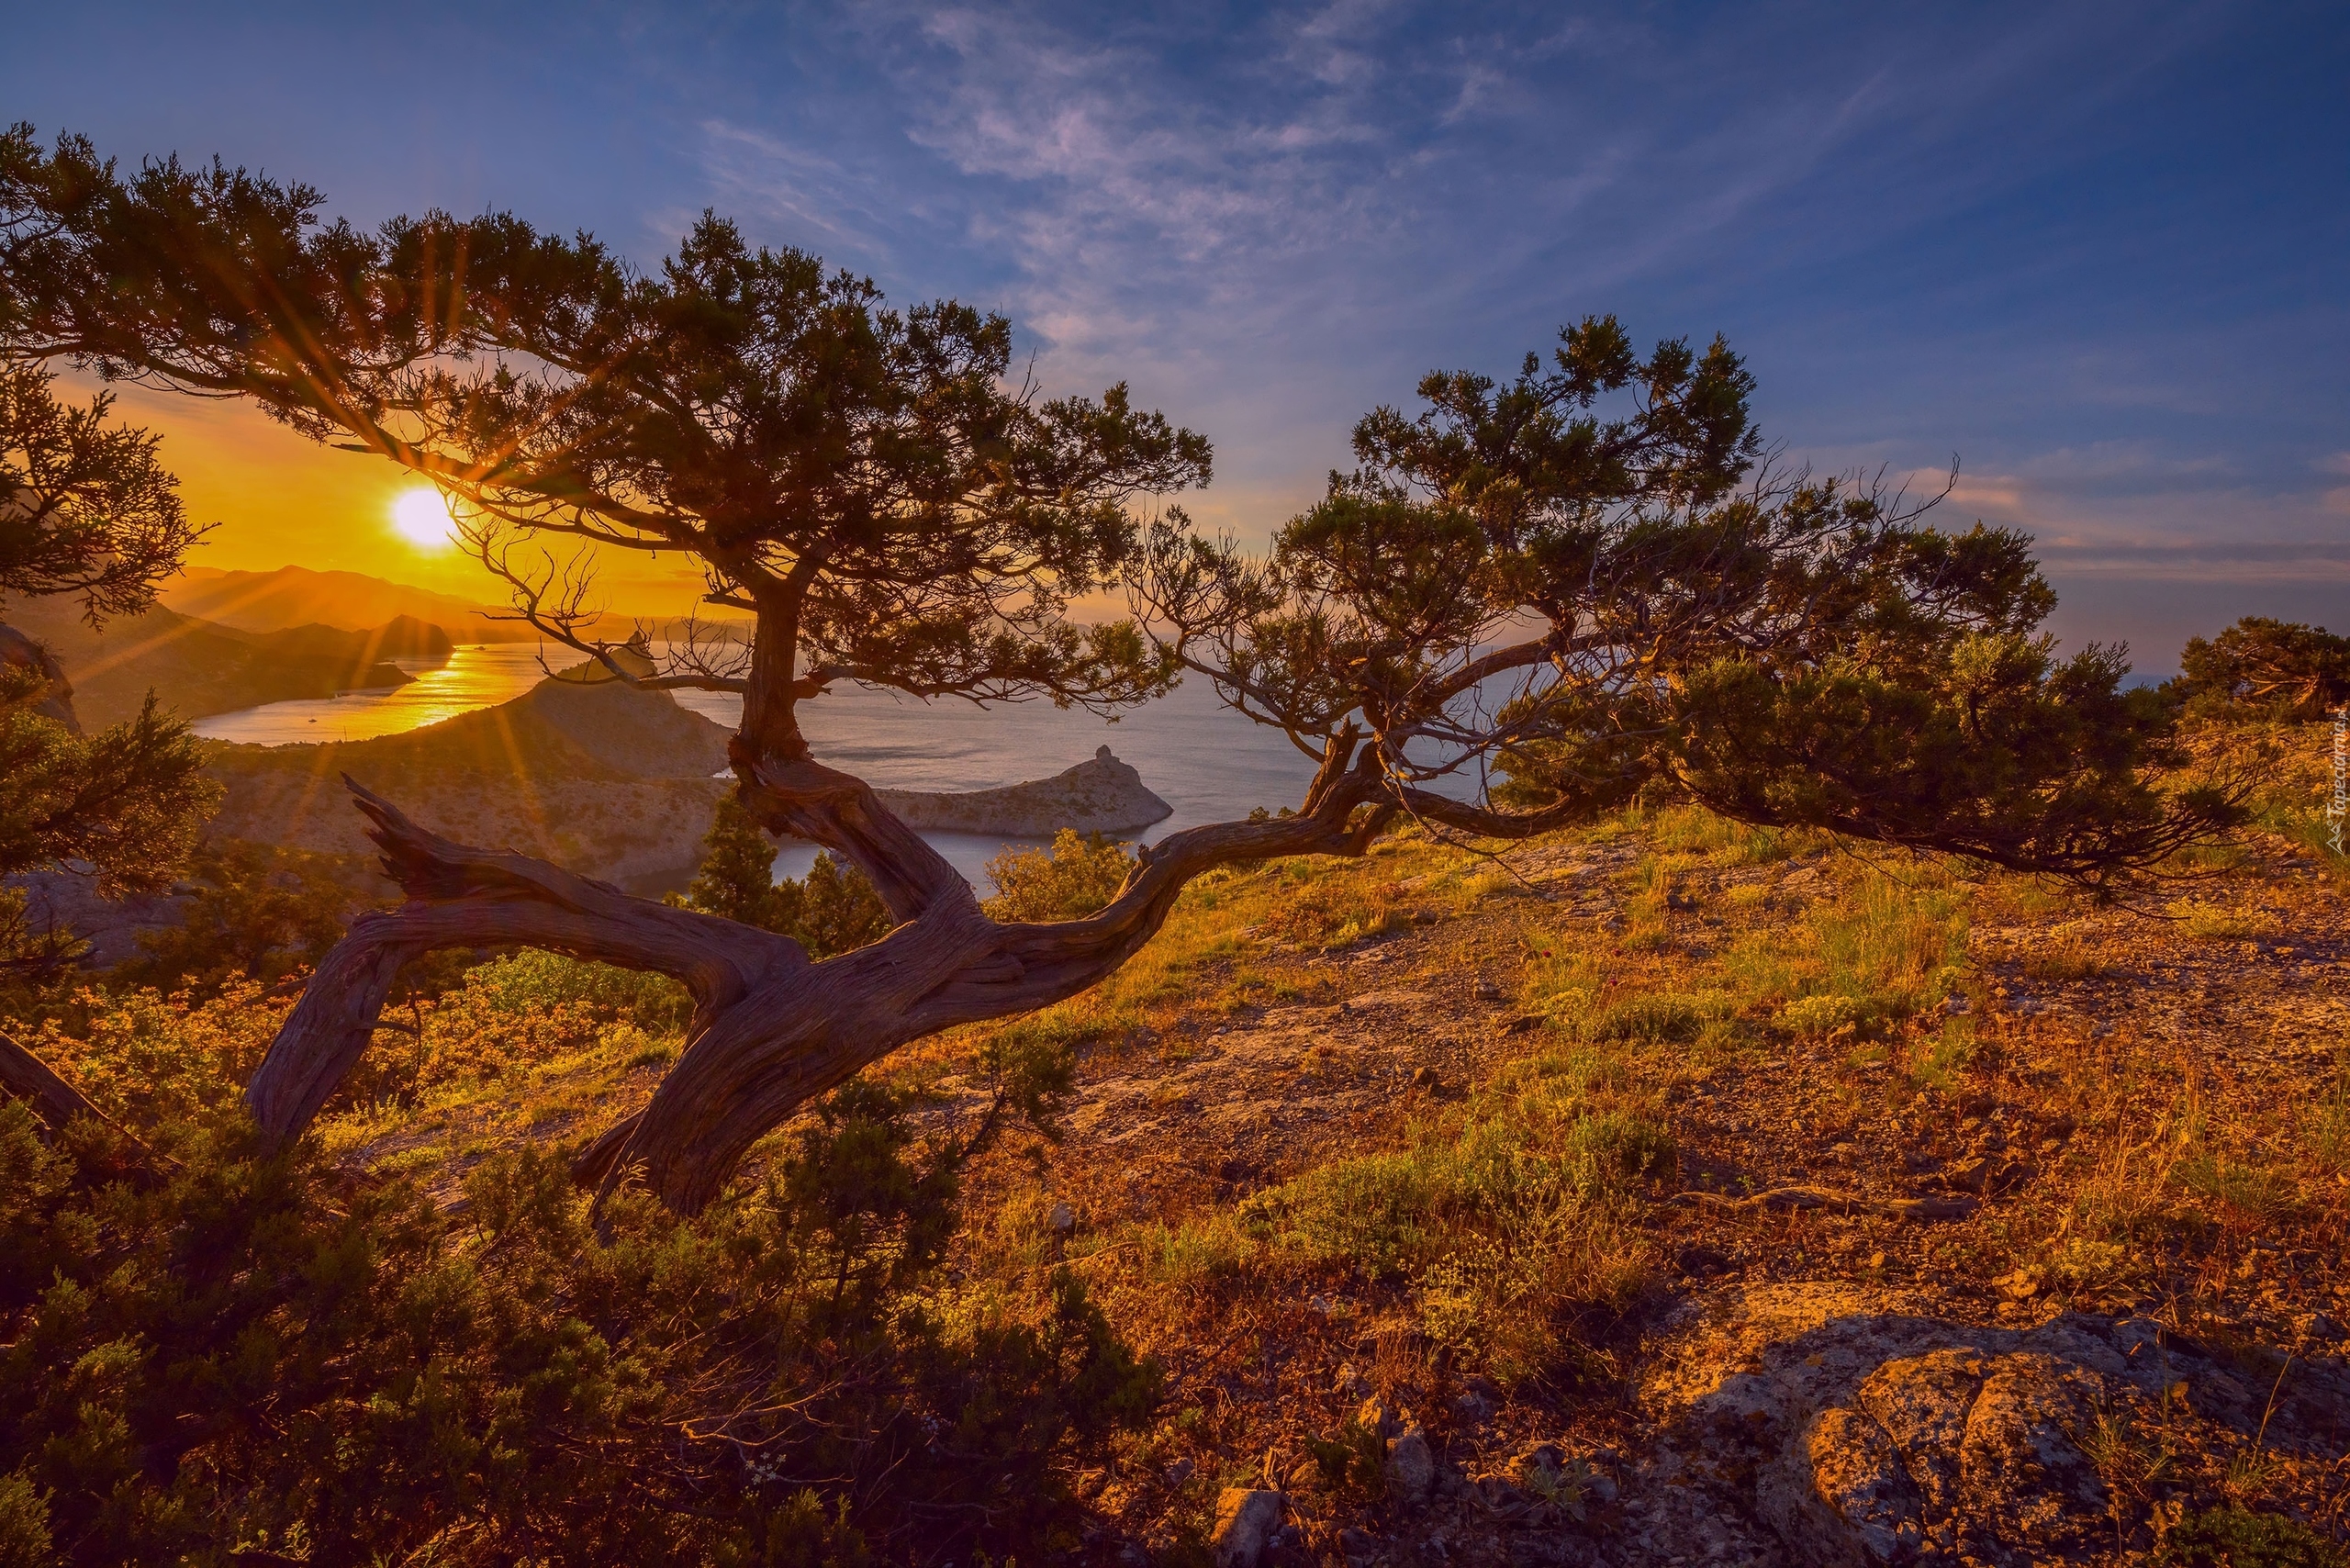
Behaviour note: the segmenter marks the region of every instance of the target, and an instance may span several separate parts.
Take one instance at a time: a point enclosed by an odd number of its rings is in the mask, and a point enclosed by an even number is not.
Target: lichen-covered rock
[[[1868,1415],[1839,1406],[1817,1416],[1800,1446],[1788,1449],[1786,1473],[1769,1492],[1780,1516],[1771,1520],[1788,1540],[1816,1529],[1844,1545],[1843,1561],[1864,1563],[1899,1562],[1916,1551],[1923,1538],[1922,1497],[1891,1437]]]
[[[2067,1314],[2031,1329],[1987,1328],[1940,1320],[1916,1302],[1857,1285],[1796,1283],[1735,1291],[1685,1315],[1664,1342],[1641,1395],[1661,1433],[1633,1489],[1649,1518],[1639,1560],[1710,1556],[1831,1567],[1973,1562],[1995,1568],[2094,1559],[2113,1541],[2107,1491],[2086,1448],[2100,1419],[2149,1408],[2181,1380],[2197,1386],[2201,1412],[2246,1429],[2259,1419],[2244,1387],[2220,1368],[2163,1339],[2153,1323]],[[1767,1534],[1745,1537],[1749,1520]]]

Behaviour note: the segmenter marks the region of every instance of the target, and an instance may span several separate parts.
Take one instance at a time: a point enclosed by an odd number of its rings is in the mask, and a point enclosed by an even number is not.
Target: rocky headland
[[[1016,837],[1049,837],[1064,828],[1107,834],[1136,832],[1171,816],[1173,808],[1147,787],[1135,767],[1120,761],[1104,744],[1091,759],[1050,778],[990,790],[960,793],[877,790],[884,804],[918,829]]]
[[[463,842],[517,849],[628,887],[675,886],[697,864],[717,800],[729,788],[725,727],[656,693],[639,692],[581,666],[550,676],[521,698],[414,731],[368,741],[273,746],[221,744],[212,767],[229,791],[213,830],[223,835],[327,853],[362,855],[372,852],[340,781],[345,774],[400,804],[424,825]],[[973,792],[878,791],[884,802],[921,830],[1046,838],[1064,827],[1107,834],[1129,833],[1168,817],[1171,808],[1104,745],[1094,757],[1048,778]]]

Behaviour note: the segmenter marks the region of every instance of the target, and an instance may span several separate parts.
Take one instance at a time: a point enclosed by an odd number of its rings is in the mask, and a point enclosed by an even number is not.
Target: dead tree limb
[[[6,1035],[0,1035],[0,1088],[25,1101],[37,1118],[53,1131],[61,1131],[77,1116],[89,1116],[103,1122],[109,1120],[76,1088],[61,1076],[38,1056]]]
[[[129,1160],[124,1168],[107,1167],[101,1175],[130,1174],[141,1167],[150,1175],[172,1162],[151,1150],[145,1143],[104,1113],[78,1089],[60,1075],[36,1054],[5,1034],[0,1034],[0,1088],[26,1102],[36,1118],[47,1128],[52,1140],[77,1119],[87,1118],[112,1130]]]

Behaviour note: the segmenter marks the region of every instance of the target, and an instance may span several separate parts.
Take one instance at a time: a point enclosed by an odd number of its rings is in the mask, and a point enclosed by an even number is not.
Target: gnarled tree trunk
[[[603,1190],[639,1178],[677,1213],[697,1213],[720,1191],[751,1145],[805,1103],[902,1045],[957,1025],[1021,1014],[1080,992],[1114,971],[1157,931],[1188,880],[1225,862],[1299,854],[1360,855],[1395,810],[1367,751],[1358,763],[1352,740],[1333,743],[1300,816],[1194,827],[1140,852],[1140,863],[1110,906],[1090,919],[1046,924],[1000,924],[986,916],[965,879],[857,779],[807,759],[736,756],[744,795],[771,829],[807,836],[846,857],[867,875],[899,923],[882,940],[819,964],[794,941],[721,918],[643,900],[527,857],[467,848],[417,827],[388,802],[346,778],[391,874],[409,897],[399,909],[363,915],[321,963],[246,1091],[264,1134],[279,1143],[299,1136],[370,1044],[383,1002],[403,964],[432,948],[520,944],[667,975],[685,984],[695,1003],[686,1047],[644,1109],[597,1139],[576,1165],[577,1176]]]

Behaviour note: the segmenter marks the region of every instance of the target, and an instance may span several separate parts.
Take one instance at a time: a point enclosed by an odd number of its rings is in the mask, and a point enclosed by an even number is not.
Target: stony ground
[[[1101,1522],[1084,1553],[1102,1561],[1245,1559],[1252,1539],[1266,1563],[2134,1561],[2182,1515],[2239,1505],[2293,1515],[2339,1540],[2350,1521],[2350,1388],[2341,1359],[2350,1286],[2338,1257],[2350,1201],[2341,958],[2350,935],[2339,874],[2288,841],[2264,837],[2211,877],[2133,912],[2006,881],[1942,886],[1963,957],[1938,1003],[1913,1015],[1822,1030],[1751,1027],[1606,1047],[1617,1102],[1637,1103],[1670,1135],[1672,1159],[1640,1183],[1603,1299],[1544,1320],[1558,1351],[1532,1375],[1489,1375],[1474,1333],[1435,1332],[1426,1273],[1260,1254],[1189,1268],[1177,1255],[1306,1172],[1475,1123],[1467,1104],[1514,1064],[1558,1048],[1562,1019],[1539,992],[1566,956],[1626,972],[1628,991],[1686,984],[1766,934],[1926,873],[1817,850],[1751,864],[1740,853],[1667,856],[1650,834],[1519,848],[1502,865],[1424,846],[1360,871],[1388,904],[1387,930],[1355,939],[1289,941],[1269,925],[1227,932],[1133,1025],[1089,1047],[1066,1138],[1008,1154],[985,1183],[1002,1240],[1032,1263],[1069,1262],[1169,1369],[1171,1421],[1116,1473],[1090,1478]],[[932,1081],[950,1119],[980,1103],[980,1085],[943,1064]],[[1350,1468],[1331,1448],[1352,1441],[1371,1456]]]

